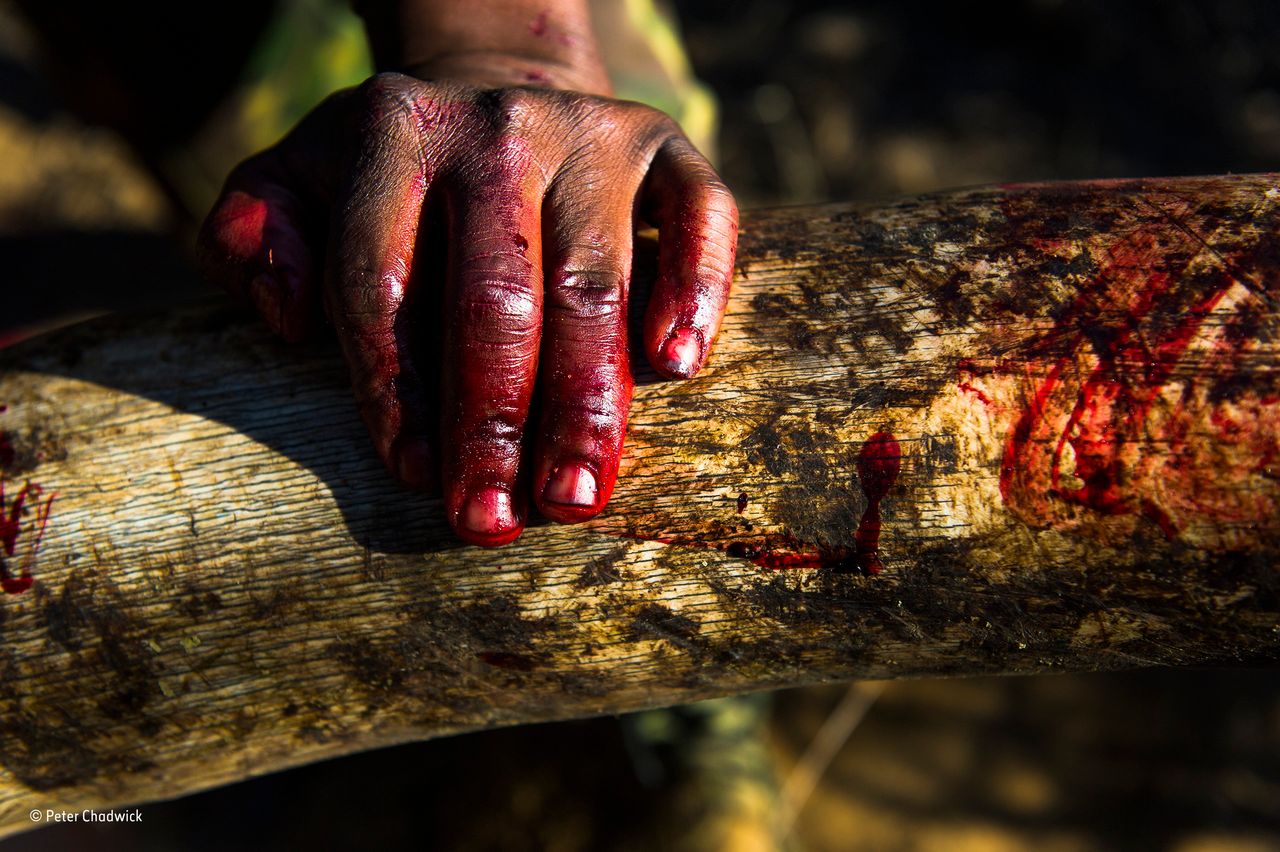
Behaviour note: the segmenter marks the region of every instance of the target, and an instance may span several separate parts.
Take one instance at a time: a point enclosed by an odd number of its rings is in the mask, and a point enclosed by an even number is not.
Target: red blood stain
[[[887,432],[876,432],[864,443],[857,461],[858,476],[867,501],[867,505],[855,534],[855,559],[858,568],[869,574],[879,574],[883,569],[878,550],[881,521],[880,503],[897,479],[901,464],[901,450],[898,442],[893,435]]]
[[[830,569],[840,573],[851,573],[851,567],[848,548],[818,548],[797,543],[796,545],[786,545],[795,549],[772,550],[753,557],[751,561],[758,566],[775,570]]]
[[[18,577],[0,576],[0,589],[6,594],[19,594],[30,589],[34,582],[34,577],[27,572]],[[7,569],[4,573],[7,575]]]
[[[819,546],[806,543],[791,535],[783,533],[773,533],[757,536],[749,540],[706,540],[691,536],[670,536],[643,534],[637,531],[629,531],[621,534],[626,538],[660,543],[664,545],[719,551],[735,558],[746,559],[758,566],[771,569],[832,569],[840,572],[849,571],[852,563],[850,548]]]
[[[972,359],[966,358],[961,360],[957,366],[957,371],[959,378],[957,386],[959,390],[973,395],[986,406],[990,406],[994,403],[982,390],[974,386],[967,376],[971,379],[989,372],[976,365]]]
[[[855,547],[821,545],[805,542],[788,533],[769,533],[757,535],[749,539],[725,540],[705,540],[694,536],[645,534],[630,526],[622,535],[627,538],[651,541],[669,545],[721,551],[732,557],[748,560],[760,567],[777,570],[829,570],[839,573],[861,572],[872,576],[884,570],[877,551],[881,522],[880,503],[897,480],[901,464],[901,446],[892,434],[882,431],[872,434],[861,448],[857,462],[857,474],[868,504],[855,534]],[[737,512],[742,513],[748,505],[749,496],[743,491],[736,500]]]
[[[262,250],[268,214],[268,205],[266,201],[243,192],[233,192],[218,206],[212,226],[223,248],[233,257],[239,260],[249,260],[257,257]]]
[[[534,69],[529,69],[525,74],[526,81],[534,83],[546,83],[550,82],[550,79],[546,73],[540,70]]]
[[[14,497],[6,509],[4,482],[0,480],[0,581],[0,590],[7,594],[17,594],[30,589],[34,581],[30,570],[37,554],[44,534],[55,495],[51,495],[41,503],[42,490],[39,485],[28,482]],[[34,504],[34,516],[26,526],[29,535],[29,544],[23,557],[17,576],[12,575],[8,561],[16,557],[19,543],[24,531],[24,508],[31,512],[30,504]]]
[[[732,557],[747,560],[760,567],[775,570],[829,570],[839,573],[851,573],[859,569],[869,574],[876,573],[859,564],[854,549],[842,546],[817,545],[805,542],[792,535],[784,533],[771,533],[757,536],[748,540],[705,540],[691,536],[656,536],[631,532],[624,533],[623,537],[660,543],[666,545],[720,551]]]
[[[974,387],[971,383],[962,381],[958,384],[959,389],[965,392],[971,393],[975,395],[977,399],[985,405],[992,405],[992,400],[988,397],[979,389]]]
[[[1165,271],[1143,272],[1158,256],[1153,236],[1140,233],[1114,251],[1098,283],[1082,292],[1036,349],[1046,352],[1065,334],[1077,335],[1068,353],[1055,358],[1009,436],[1001,472],[1001,495],[1008,501],[1020,470],[1042,468],[1048,462],[1051,492],[1056,498],[1110,515],[1142,511],[1168,531],[1169,522],[1152,502],[1139,500],[1124,486],[1125,470],[1124,447],[1144,439],[1140,432],[1151,406],[1199,328],[1233,281],[1224,275],[1216,287],[1182,311],[1181,318],[1162,329],[1145,329],[1144,321],[1158,304],[1176,299],[1169,291],[1175,279]],[[1088,338],[1092,343],[1098,362],[1079,386],[1069,417],[1054,440],[1048,440],[1041,427],[1048,422],[1067,368],[1075,362],[1077,348]],[[1068,443],[1075,454],[1075,476],[1083,483],[1078,486],[1063,483],[1062,458]],[[1096,303],[1100,295],[1112,301],[1104,316]],[[1087,322],[1095,323],[1085,335]],[[1109,286],[1118,280],[1126,286]]]
[[[1010,376],[1031,383],[1007,437],[1000,470],[1000,491],[1005,504],[1024,521],[1036,526],[1068,527],[1079,520],[1070,507],[1081,507],[1103,516],[1138,515],[1155,523],[1167,538],[1175,537],[1193,514],[1213,520],[1241,520],[1265,510],[1261,502],[1251,503],[1222,490],[1227,478],[1249,476],[1254,470],[1224,470],[1197,459],[1187,434],[1201,422],[1213,423],[1226,442],[1240,443],[1267,435],[1259,398],[1250,403],[1254,416],[1247,429],[1212,407],[1214,395],[1238,380],[1239,365],[1265,300],[1254,289],[1239,309],[1207,326],[1206,321],[1232,287],[1247,280],[1236,267],[1251,268],[1246,258],[1220,259],[1218,274],[1184,274],[1204,243],[1191,228],[1133,228],[1110,247],[1100,269],[1056,318],[1052,327],[1033,341],[1022,358],[999,358],[984,366],[967,359],[959,364],[959,388],[995,409],[989,396],[971,383],[985,376]],[[1189,346],[1207,328],[1207,344],[1188,362]],[[1062,247],[1044,240],[1038,247],[1051,252]]]

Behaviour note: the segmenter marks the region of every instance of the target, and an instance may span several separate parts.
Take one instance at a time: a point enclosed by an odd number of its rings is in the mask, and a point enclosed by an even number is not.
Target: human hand
[[[666,378],[688,378],[702,368],[723,313],[732,274],[738,216],[731,194],[670,118],[648,107],[594,95],[536,87],[472,83],[388,73],[327,100],[275,147],[245,162],[232,174],[201,231],[201,253],[211,276],[250,300],[274,330],[293,341],[315,330],[323,309],[342,343],[361,413],[386,468],[411,486],[442,489],[449,522],[466,541],[495,547],[518,537],[528,517],[528,492],[543,515],[561,522],[583,521],[603,510],[615,483],[632,389],[627,340],[626,309],[634,230],[640,218],[660,228],[658,277],[645,318],[643,346],[653,367]],[[528,422],[536,385],[540,400],[539,423]]]

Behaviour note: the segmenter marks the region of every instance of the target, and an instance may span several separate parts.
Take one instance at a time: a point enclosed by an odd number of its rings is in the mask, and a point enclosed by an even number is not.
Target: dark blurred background
[[[144,808],[141,826],[60,826],[11,839],[8,849],[266,849],[289,848],[966,850],[1045,849],[1280,850],[1280,690],[1271,671],[1172,671],[1100,675],[914,682],[810,689],[639,716],[490,732],[359,755]],[[878,198],[974,183],[1256,171],[1280,168],[1280,5],[1269,1],[1136,3],[1024,0],[988,4],[697,0],[676,8],[689,60],[718,103],[717,160],[743,206]],[[114,6],[0,1],[0,269],[4,270],[0,343],[93,311],[177,301],[203,291],[187,255],[191,231],[230,163],[271,140],[322,94],[368,73],[358,25],[336,0],[254,4],[239,26],[215,28],[190,7],[157,24],[169,34],[137,51],[139,17]],[[661,94],[697,134],[710,137],[716,112],[678,67]],[[189,100],[156,111],[176,91],[202,91],[215,117]],[[136,61],[118,79],[101,73],[128,48]]]
[[[730,184],[752,203],[873,197],[990,182],[1217,173],[1275,169],[1280,150],[1280,4],[1264,2],[1120,2],[1045,0],[988,3],[800,2],[705,0],[679,4],[693,64],[721,98],[723,167]]]

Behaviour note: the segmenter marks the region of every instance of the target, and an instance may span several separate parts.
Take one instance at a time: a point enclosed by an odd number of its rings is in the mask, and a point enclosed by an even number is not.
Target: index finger
[[[422,262],[414,256],[424,200],[431,178],[411,117],[401,109],[392,92],[383,92],[377,83],[366,88],[380,132],[369,136],[357,152],[334,210],[332,253],[326,296],[329,312],[348,363],[359,408],[377,450],[390,472],[412,486],[429,487],[435,484],[435,421],[429,387],[416,362],[411,309],[414,267]]]

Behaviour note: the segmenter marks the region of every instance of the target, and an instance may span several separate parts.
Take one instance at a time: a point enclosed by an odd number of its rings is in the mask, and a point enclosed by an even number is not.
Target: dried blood
[[[12,502],[6,509],[4,482],[0,479],[0,590],[7,594],[18,594],[29,589],[35,581],[30,570],[43,538],[55,495],[51,495],[41,503],[42,490],[39,485],[28,483],[14,495]],[[23,509],[29,508],[28,501],[35,504],[34,516],[29,527],[31,534],[17,577],[11,572],[8,562],[16,557],[24,526]]]
[[[879,539],[881,527],[880,503],[896,481],[901,468],[901,448],[895,437],[887,432],[876,432],[864,443],[857,461],[857,472],[867,504],[855,535],[855,561],[858,568],[869,574],[879,574],[883,568],[879,555]]]

